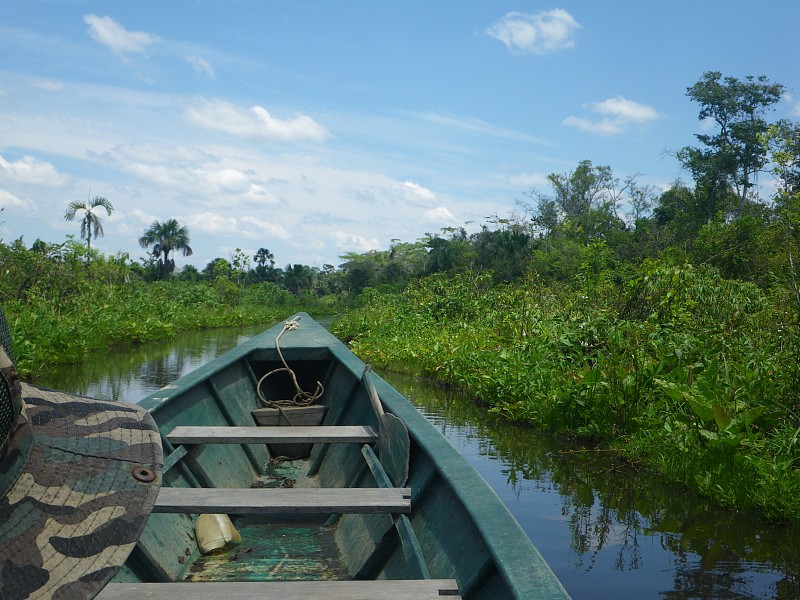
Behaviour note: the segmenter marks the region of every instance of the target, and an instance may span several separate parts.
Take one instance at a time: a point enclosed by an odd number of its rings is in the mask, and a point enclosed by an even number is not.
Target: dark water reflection
[[[464,398],[411,378],[390,373],[383,376],[397,389],[406,395],[479,471],[513,513],[575,599],[663,598],[672,599],[707,598],[711,599],[800,598],[799,574],[800,529],[765,521],[757,515],[723,510],[680,488],[667,485],[661,478],[632,466],[603,451],[597,451],[567,440],[489,418],[484,410]]]
[[[265,329],[264,325],[239,328],[212,329],[187,333],[176,339],[145,344],[96,356],[79,365],[59,366],[50,368],[47,373],[34,382],[38,385],[94,397],[135,403],[168,384]]]
[[[731,599],[800,598],[800,529],[768,522],[756,515],[722,510],[681,489],[665,485],[660,478],[627,465],[611,455],[525,428],[498,422],[468,400],[412,378],[389,373],[383,376],[417,406],[475,467],[509,507],[574,599],[664,598],[670,600],[697,598]],[[54,369],[36,383],[49,387],[102,398],[135,402],[265,328],[259,327],[213,330],[191,333],[179,339],[101,355],[79,366]]]

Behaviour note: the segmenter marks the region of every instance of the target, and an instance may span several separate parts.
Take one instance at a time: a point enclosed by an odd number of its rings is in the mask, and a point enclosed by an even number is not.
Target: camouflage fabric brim
[[[23,384],[22,393],[25,404],[25,415],[33,430],[33,441],[27,463],[8,494],[0,502],[0,598],[7,600],[26,598],[49,598],[72,600],[94,597],[119,569],[126,559],[146,524],[160,487],[162,455],[158,431],[149,413],[134,405],[85,398]]]

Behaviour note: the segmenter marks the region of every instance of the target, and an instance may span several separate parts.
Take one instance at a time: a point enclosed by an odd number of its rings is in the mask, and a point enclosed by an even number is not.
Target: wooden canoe
[[[161,431],[165,459],[162,490],[145,530],[122,570],[98,597],[104,600],[147,598],[236,600],[246,598],[310,599],[421,599],[445,597],[481,600],[569,598],[563,587],[511,514],[479,474],[405,398],[367,368],[348,348],[304,313],[253,338],[140,402],[151,412]],[[228,514],[241,535],[241,543],[216,554],[202,555],[195,540],[195,519],[201,513]],[[322,394],[307,408],[278,402],[292,399],[296,389]]]

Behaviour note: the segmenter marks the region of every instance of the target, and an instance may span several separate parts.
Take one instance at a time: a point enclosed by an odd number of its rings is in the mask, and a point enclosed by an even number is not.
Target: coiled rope
[[[268,372],[259,379],[256,387],[256,391],[260,402],[265,406],[277,409],[291,426],[292,424],[284,408],[295,406],[310,406],[320,399],[324,392],[324,387],[320,381],[316,381],[317,386],[314,392],[306,392],[300,387],[295,373],[288,365],[280,348],[280,340],[285,332],[299,329],[299,316],[285,322],[282,329],[276,338],[275,344],[278,355],[283,366]],[[281,372],[288,373],[296,392],[291,400],[268,400],[261,391],[261,385],[268,377]]]

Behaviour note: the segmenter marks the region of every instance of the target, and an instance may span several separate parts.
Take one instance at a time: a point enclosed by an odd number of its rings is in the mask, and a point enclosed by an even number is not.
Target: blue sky
[[[215,257],[229,258],[238,246],[251,255],[261,246],[274,252],[277,263],[340,264],[340,254],[388,248],[392,239],[411,241],[449,226],[478,225],[491,215],[508,216],[531,188],[547,193],[546,174],[570,172],[583,159],[611,167],[619,178],[639,172],[640,183],[662,187],[679,177],[688,179],[670,153],[694,142],[702,126],[685,90],[711,69],[736,77],[762,74],[787,87],[787,94],[773,115],[800,119],[800,2],[675,0],[671,2],[588,1],[550,2],[454,0],[360,1],[189,0],[120,2],[69,0],[4,0],[0,5],[0,238],[60,242],[80,229],[63,218],[67,202],[102,194],[115,204],[96,246],[105,253],[127,252],[135,260],[145,255],[136,241],[153,220],[175,218],[189,227],[194,256],[175,260],[202,267]]]

